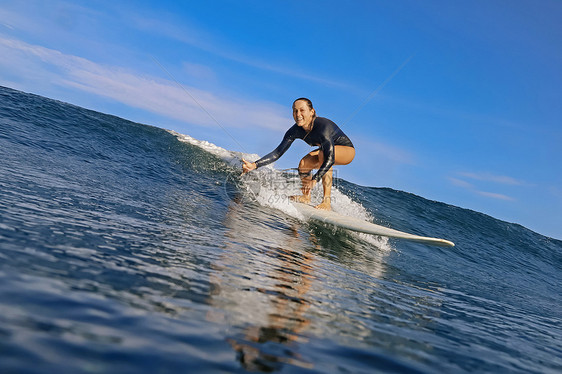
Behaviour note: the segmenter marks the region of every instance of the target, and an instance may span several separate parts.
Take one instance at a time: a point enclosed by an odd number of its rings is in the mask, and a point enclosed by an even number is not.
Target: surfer
[[[332,165],[347,165],[354,159],[355,150],[351,141],[335,123],[328,119],[317,116],[311,101],[306,98],[299,98],[294,101],[292,106],[295,123],[285,134],[281,143],[271,152],[255,162],[249,162],[242,159],[243,174],[276,161],[286,152],[295,139],[303,139],[308,145],[320,147],[309,153],[300,160],[298,170],[302,185],[302,196],[291,196],[291,200],[309,204],[311,199],[311,192],[316,183],[322,180],[323,190],[323,198],[321,203],[315,208],[327,210],[331,210]],[[312,173],[313,169],[319,169],[313,177]]]

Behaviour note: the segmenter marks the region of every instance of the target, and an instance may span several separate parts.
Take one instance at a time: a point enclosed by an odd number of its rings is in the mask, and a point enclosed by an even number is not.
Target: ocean
[[[392,189],[359,186],[342,179],[335,180],[333,210],[411,233],[448,239],[457,246],[445,248],[355,233],[303,219],[285,200],[299,189],[295,172],[266,167],[240,177],[240,158],[256,159],[257,155],[245,155],[187,135],[135,122],[0,86],[0,373],[243,373],[248,372],[335,373],[562,373],[562,241],[548,238],[519,225],[500,221],[487,215]]]

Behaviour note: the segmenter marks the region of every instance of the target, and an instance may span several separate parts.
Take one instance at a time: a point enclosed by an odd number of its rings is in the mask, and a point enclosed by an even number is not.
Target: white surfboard
[[[439,246],[450,247],[454,246],[453,242],[443,239],[429,237],[425,237],[407,233],[392,229],[352,217],[340,215],[332,211],[321,210],[306,204],[296,202],[292,202],[296,209],[307,219],[313,219],[353,231],[382,236],[404,239],[427,244]]]

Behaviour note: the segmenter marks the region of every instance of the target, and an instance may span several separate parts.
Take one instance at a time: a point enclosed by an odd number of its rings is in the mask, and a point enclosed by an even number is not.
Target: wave
[[[299,179],[292,171],[265,167],[242,177],[240,159],[256,160],[257,155],[234,152],[188,136],[36,96],[0,87],[0,304],[6,311],[0,321],[4,350],[0,349],[0,372],[81,371],[80,365],[95,357],[106,371],[149,371],[155,362],[184,368],[194,364],[206,371],[239,371],[246,365],[257,364],[270,371],[314,366],[317,372],[367,370],[378,363],[383,369],[398,361],[397,371],[496,372],[553,372],[560,367],[562,242],[541,236],[519,225],[503,222],[487,215],[388,188],[365,187],[340,179],[334,189],[334,210],[419,235],[444,237],[457,243],[455,248],[431,247],[412,242],[360,236],[318,223],[303,221],[285,200],[287,195],[299,192]],[[225,366],[217,367],[217,356]]]
[[[300,194],[300,180],[295,170],[277,170],[272,163],[242,176],[238,176],[242,168],[242,158],[252,162],[259,159],[259,155],[227,150],[212,143],[196,139],[188,135],[169,130],[180,141],[197,147],[214,156],[218,157],[232,167],[231,176],[228,182],[235,184],[237,189],[243,193],[245,199],[252,199],[264,207],[274,208],[300,220],[305,221],[305,217],[289,202],[289,197]],[[358,218],[370,222],[374,220],[372,214],[360,203],[351,199],[334,185],[332,189],[332,210],[338,214]],[[354,236],[375,245],[381,249],[388,250],[392,249],[387,237],[377,237],[361,233],[353,233]],[[318,188],[314,188],[311,198],[312,202],[318,204],[322,198],[322,191]]]

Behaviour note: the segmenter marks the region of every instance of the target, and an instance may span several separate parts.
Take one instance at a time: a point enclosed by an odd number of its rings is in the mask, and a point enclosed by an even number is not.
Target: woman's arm
[[[280,158],[288,149],[296,137],[295,132],[294,126],[286,132],[282,141],[274,150],[265,156],[261,158],[255,162],[249,162],[243,159],[242,160],[243,163],[242,168],[243,169],[242,174],[249,172],[258,168],[259,167],[264,166],[273,162]]]
[[[292,143],[295,139],[293,128],[290,128],[286,133],[281,143],[271,152],[257,161],[255,162],[256,168],[264,166],[270,164],[278,159],[288,150]]]

